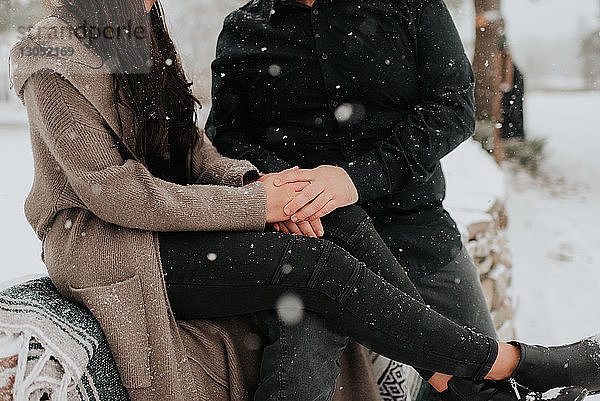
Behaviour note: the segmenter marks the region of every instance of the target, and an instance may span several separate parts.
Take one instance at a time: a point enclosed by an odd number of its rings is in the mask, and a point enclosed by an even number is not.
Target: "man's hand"
[[[295,223],[311,220],[320,219],[338,208],[352,205],[358,201],[358,192],[350,177],[344,169],[335,166],[323,165],[314,169],[306,170],[297,169],[287,170],[274,177],[273,185],[280,187],[288,185],[310,182],[303,190],[286,205],[284,211],[291,221]]]
[[[285,233],[290,234],[302,235],[317,238],[321,238],[324,234],[324,230],[320,219],[316,219],[311,221],[304,221],[297,224],[290,220],[279,223],[275,223],[273,227],[276,231]]]

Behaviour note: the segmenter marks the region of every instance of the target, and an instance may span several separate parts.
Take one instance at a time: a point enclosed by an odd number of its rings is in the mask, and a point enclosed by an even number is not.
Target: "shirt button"
[[[312,12],[314,16],[315,14],[315,16],[319,14],[319,11],[316,9],[315,8]]]
[[[328,57],[327,53],[322,53],[321,57],[323,60],[327,60],[328,58]]]

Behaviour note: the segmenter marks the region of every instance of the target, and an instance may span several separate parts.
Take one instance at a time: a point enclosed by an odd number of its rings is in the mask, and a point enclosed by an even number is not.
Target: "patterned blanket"
[[[60,295],[48,277],[43,277],[0,292],[0,400],[30,401],[34,400],[71,401],[124,401],[129,399],[126,390],[121,384],[120,378],[101,328],[91,313],[83,307],[66,299]]]

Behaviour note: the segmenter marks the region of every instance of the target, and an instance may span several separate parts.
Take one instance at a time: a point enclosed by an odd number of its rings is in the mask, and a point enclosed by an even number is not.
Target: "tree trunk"
[[[476,79],[475,96],[475,102],[476,116],[478,120],[487,120],[494,124],[494,154],[496,161],[501,162],[503,158],[501,131],[502,117],[502,101],[503,93],[502,88],[507,66],[505,54],[501,49],[503,44],[504,26],[500,8],[501,0],[474,0],[476,13],[476,38],[473,65]]]

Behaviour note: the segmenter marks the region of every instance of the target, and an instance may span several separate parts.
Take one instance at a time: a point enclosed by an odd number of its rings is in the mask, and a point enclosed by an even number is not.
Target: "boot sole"
[[[586,399],[588,395],[590,395],[588,391],[585,389],[583,389],[579,396],[573,401],[582,401]]]
[[[582,401],[586,399],[588,395],[590,395],[587,389],[575,387],[571,387],[569,388],[565,388],[561,390],[557,398],[553,399],[562,399],[572,401]],[[575,399],[571,397],[576,396]],[[540,400],[544,400],[541,397]]]

